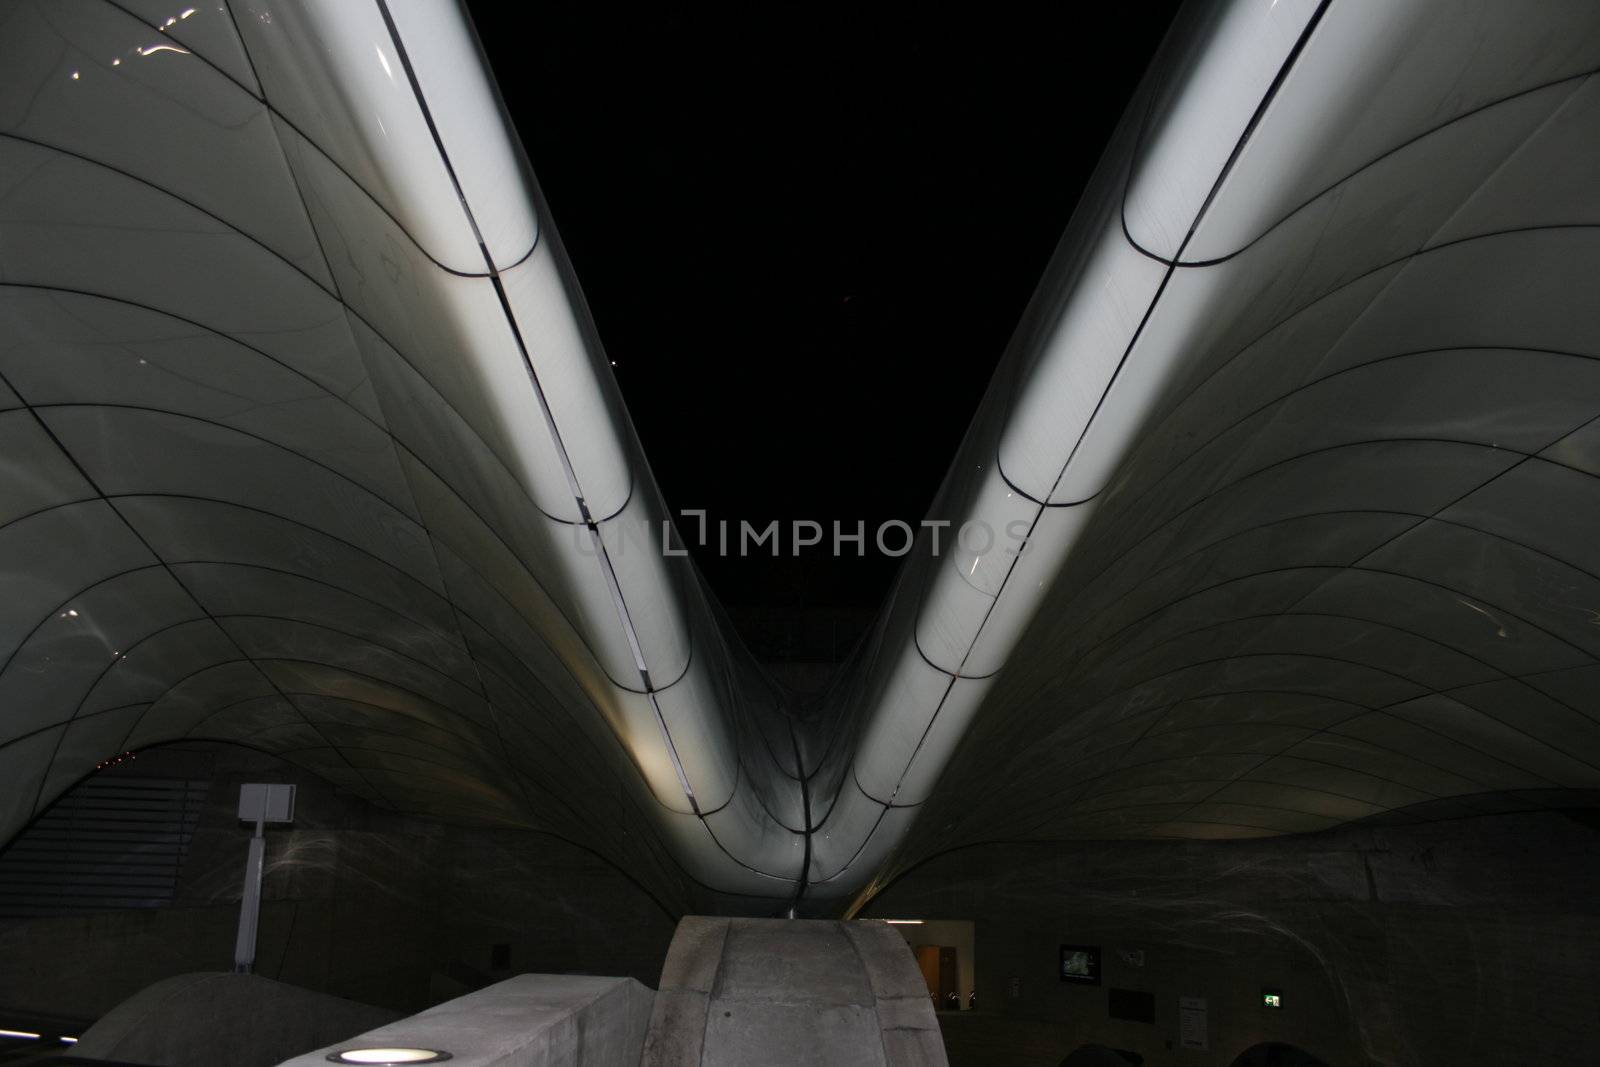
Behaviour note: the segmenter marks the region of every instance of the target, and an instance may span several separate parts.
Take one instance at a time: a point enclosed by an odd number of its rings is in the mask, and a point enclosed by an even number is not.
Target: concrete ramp
[[[948,1062],[926,984],[904,939],[886,923],[687,917],[680,922],[666,960],[645,1043],[641,1067],[745,1067],[750,1064],[843,1067],[944,1067]]]

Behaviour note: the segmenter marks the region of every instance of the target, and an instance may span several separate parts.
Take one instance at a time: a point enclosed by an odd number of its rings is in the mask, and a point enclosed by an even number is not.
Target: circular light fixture
[[[406,1047],[374,1047],[350,1049],[327,1054],[326,1060],[336,1063],[372,1065],[376,1067],[394,1067],[398,1065],[439,1063],[453,1058],[449,1052],[430,1049]]]

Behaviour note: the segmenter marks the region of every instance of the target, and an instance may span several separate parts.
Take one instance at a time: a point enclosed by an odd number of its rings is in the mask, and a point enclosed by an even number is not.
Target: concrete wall
[[[326,1067],[328,1054],[355,1048],[421,1048],[450,1053],[452,1067],[633,1067],[638,1064],[654,994],[632,979],[563,975],[521,975],[406,1018],[286,1061],[283,1067]]]
[[[1294,1044],[1332,1064],[1443,1065],[1518,1063],[1590,1064],[1600,1040],[1600,838],[1587,815],[1499,815],[1418,826],[1343,830],[1305,837],[1222,843],[1085,843],[985,846],[953,852],[909,872],[863,911],[884,917],[969,916],[976,920],[979,1012],[940,1016],[953,1064],[1004,1062],[1054,1067],[1066,1053],[1088,1041],[1138,1051],[1149,1065],[1227,1066],[1243,1050],[1266,1040]],[[1104,958],[1099,987],[1063,984],[1056,973],[1060,943],[1099,945]],[[1179,996],[1205,996],[1209,1010],[1209,1051],[1184,1050],[1179,1043]],[[1109,988],[1154,992],[1155,1024],[1108,1019]],[[1281,988],[1287,1007],[1275,1013],[1260,1006],[1261,990]]]
[[[449,826],[392,816],[268,756],[227,746],[150,750],[117,772],[212,780],[209,799],[181,876],[175,907],[0,921],[0,1010],[93,1020],[142,988],[175,974],[231,968],[239,889],[249,834],[234,821],[238,783],[245,781],[293,781],[299,784],[296,825],[269,833],[256,973],[301,987],[409,1013],[521,972],[578,972],[632,977],[654,985],[676,921],[620,872],[579,847],[545,836],[514,831]],[[496,944],[510,947],[507,966],[493,967]]]

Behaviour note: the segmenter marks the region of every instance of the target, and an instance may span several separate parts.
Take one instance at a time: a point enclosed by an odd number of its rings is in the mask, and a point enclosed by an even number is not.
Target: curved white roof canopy
[[[183,737],[228,740],[278,753],[375,802],[403,811],[537,828],[590,846],[667,898],[847,899],[939,848],[998,837],[1251,835],[1302,831],[1425,803],[1472,811],[1536,791],[1599,786],[1600,516],[1600,228],[1600,10],[1590,3],[1478,3],[1241,2],[1186,10],[1119,129],[986,398],[930,518],[1028,533],[1028,548],[933,552],[924,532],[886,611],[819,721],[797,721],[728,632],[687,559],[660,551],[665,513],[571,273],[463,17],[434,0],[218,4],[173,10],[141,0],[0,1],[0,339],[0,841],[108,756]]]

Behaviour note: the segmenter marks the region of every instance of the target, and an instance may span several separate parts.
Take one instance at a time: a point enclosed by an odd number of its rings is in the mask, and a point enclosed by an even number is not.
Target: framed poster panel
[[[1080,984],[1099,985],[1101,980],[1101,958],[1099,946],[1073,945],[1062,944],[1060,948],[1059,975],[1061,981]]]

